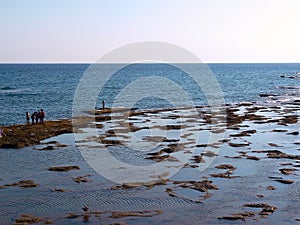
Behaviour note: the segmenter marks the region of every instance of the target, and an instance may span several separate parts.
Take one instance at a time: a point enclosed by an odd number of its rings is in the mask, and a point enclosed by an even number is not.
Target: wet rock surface
[[[266,222],[272,224],[278,213],[285,215],[283,206],[280,202],[287,202],[292,198],[286,194],[286,201],[283,193],[298,189],[300,163],[298,134],[297,128],[299,107],[260,106],[253,103],[227,106],[225,122],[223,116],[217,116],[219,123],[225,125],[222,129],[210,123],[216,121],[204,107],[197,108],[199,115],[191,114],[186,110],[183,118],[173,112],[175,109],[142,111],[131,111],[128,119],[121,110],[117,111],[118,116],[115,122],[111,121],[114,117],[109,109],[95,112],[97,118],[91,123],[89,119],[80,121],[80,126],[75,128],[76,132],[84,134],[87,130],[97,126],[99,136],[88,136],[86,140],[76,140],[76,144],[85,146],[91,150],[108,151],[113,147],[117,148],[116,155],[120,155],[120,161],[128,155],[119,153],[124,150],[118,147],[133,142],[133,136],[139,137],[140,143],[148,142],[158,146],[150,151],[144,151],[136,158],[129,158],[129,162],[137,159],[143,162],[156,163],[167,162],[178,163],[183,155],[190,158],[181,165],[173,164],[182,168],[182,174],[172,177],[167,174],[151,178],[149,182],[135,182],[103,185],[94,174],[92,182],[90,173],[80,164],[74,166],[72,161],[66,165],[54,163],[43,167],[44,170],[62,172],[73,171],[68,173],[59,173],[45,172],[57,176],[69,175],[47,190],[53,196],[61,197],[66,196],[69,201],[73,193],[79,194],[84,201],[86,196],[81,195],[90,190],[97,193],[92,197],[98,199],[96,203],[91,200],[94,205],[101,205],[102,197],[104,207],[119,207],[120,202],[126,204],[118,209],[104,211],[99,207],[94,207],[97,211],[92,211],[90,206],[81,212],[74,212],[59,216],[75,224],[104,221],[110,224],[119,224],[130,223],[130,219],[147,218],[158,217],[162,214],[162,210],[147,205],[155,201],[164,209],[164,213],[169,210],[174,213],[166,216],[180,218],[171,207],[163,205],[168,201],[178,204],[177,208],[181,208],[189,215],[193,215],[186,209],[192,210],[197,207],[197,212],[205,213],[209,215],[207,224],[217,224],[223,220],[230,220],[245,221],[249,220]],[[36,146],[35,152],[42,155],[47,154],[62,154],[64,151],[53,151],[59,149],[68,149],[67,145],[56,142],[48,142],[41,146]],[[39,130],[43,125],[28,125],[30,131],[20,146],[39,143],[42,136]],[[10,190],[9,186],[23,187],[14,190],[25,191],[21,188],[38,187],[37,183],[25,180],[6,185],[5,179],[1,181],[0,191]],[[211,143],[204,139],[209,134],[217,134],[225,132],[225,136]],[[203,202],[209,207],[214,204],[219,204],[217,212],[213,212],[213,207],[206,211],[201,208]],[[237,209],[231,211],[222,209],[220,203],[226,205],[238,205]],[[207,171],[200,171],[201,167],[216,158]],[[126,210],[136,204],[144,210]],[[161,132],[166,132],[166,135],[149,133],[151,129]],[[199,141],[192,141],[195,132],[199,132]],[[292,223],[298,220],[294,217],[284,218]],[[158,120],[165,120],[166,124],[159,124]],[[271,204],[255,203],[262,200]],[[184,119],[183,125],[179,123],[177,119]],[[128,197],[119,200],[123,195]],[[91,141],[98,145],[90,145]],[[55,135],[58,130],[50,134]],[[148,221],[158,222],[154,219]],[[276,201],[277,195],[280,201]],[[47,223],[45,219],[41,223]],[[204,218],[204,214],[199,217]]]
[[[225,178],[229,179],[241,177],[239,176],[233,176],[232,174],[235,169],[236,171],[236,167],[233,166],[229,164],[221,164],[223,165],[219,165],[214,168],[221,169],[226,169],[227,171],[223,173],[210,174],[210,176],[217,178]]]
[[[10,184],[5,184],[4,187],[17,186],[17,187],[26,188],[32,188],[37,187],[40,185],[36,183],[32,180],[23,180]]]
[[[155,180],[147,182],[138,182],[126,183],[119,185],[118,185],[111,187],[112,190],[116,190],[127,189],[137,188],[144,187],[151,188],[157,185],[165,185],[167,184],[169,180],[167,179],[162,179],[160,180]]]
[[[131,217],[150,217],[158,215],[162,213],[162,211],[160,210],[143,210],[145,211],[127,212],[112,212],[111,216],[109,217],[114,218]]]
[[[42,220],[43,222],[43,218],[32,216],[34,215],[24,214],[19,218],[17,218],[13,224],[14,225],[20,225],[33,224],[40,223]]]
[[[277,207],[269,205],[270,204],[260,203],[247,203],[249,204],[244,204],[244,207],[251,208],[261,208],[261,211],[259,212],[246,211],[244,212],[235,213],[228,215],[220,217],[217,219],[234,220],[241,220],[245,221],[246,219],[251,218],[256,216],[260,216],[260,218],[265,218],[269,216],[270,214],[274,213],[277,209]],[[255,218],[255,220],[259,220],[259,218]]]
[[[55,188],[51,190],[54,192],[59,192],[64,193],[62,192],[67,192],[67,190],[62,188]]]
[[[85,222],[99,222],[103,219],[109,219],[110,221],[115,220],[122,218],[137,218],[154,217],[159,215],[163,213],[163,211],[161,210],[150,210],[130,211],[91,211],[87,209],[82,213],[69,213],[64,217],[67,219],[72,220],[76,219],[74,220]],[[122,225],[126,224],[128,223],[121,222],[117,222],[115,223],[111,223],[109,224]]]
[[[273,180],[284,184],[291,184],[295,182],[293,180],[279,179],[275,179]]]
[[[88,178],[92,175],[86,175],[84,176],[79,176],[72,179],[74,182],[79,183],[85,183],[93,181],[92,180]]]
[[[81,168],[78,166],[56,166],[48,168],[49,171],[62,172],[66,172],[72,170],[78,170]]]
[[[218,217],[218,219],[233,220],[241,220],[245,221],[246,219],[246,218],[250,217],[254,217],[255,215],[255,213],[253,212],[238,212],[240,213],[236,213],[220,217]]]
[[[23,125],[15,125],[7,127],[3,127],[4,133],[5,131],[6,136],[0,138],[0,148],[20,148],[31,145],[38,144],[43,140],[51,137],[66,133],[71,133],[73,132],[72,128],[72,124],[70,120],[61,120],[59,121],[45,121],[44,124],[33,125],[29,124]],[[51,149],[43,149],[46,150],[53,150]]]
[[[205,179],[206,180],[198,181],[173,181],[174,186],[170,187],[171,188],[166,188],[166,192],[170,197],[174,197],[180,199],[182,199],[196,203],[200,203],[204,200],[211,197],[213,195],[208,191],[211,190],[218,190],[218,188],[212,181]],[[180,188],[184,189],[188,189],[198,191],[205,194],[200,194],[196,199],[192,199],[182,196],[181,195],[177,193]]]
[[[294,174],[295,171],[299,171],[297,169],[293,168],[283,168],[278,170],[280,171],[280,172],[285,175],[289,175]]]

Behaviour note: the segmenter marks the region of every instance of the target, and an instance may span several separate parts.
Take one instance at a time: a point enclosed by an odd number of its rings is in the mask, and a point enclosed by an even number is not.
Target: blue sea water
[[[53,119],[70,118],[72,115],[72,107],[74,95],[77,87],[82,77],[90,65],[86,64],[0,64],[0,101],[1,105],[0,116],[0,125],[5,125],[25,123],[25,112],[28,111],[31,113],[41,108],[46,111],[46,119]],[[266,101],[266,99],[259,96],[264,93],[290,97],[299,95],[300,79],[296,73],[300,71],[300,64],[207,64],[210,69],[219,83],[226,103],[237,103],[245,101]],[[171,66],[166,64],[132,64],[121,69],[111,76],[99,93],[98,99],[96,107],[100,107],[103,99],[107,107],[111,107],[117,95],[127,85],[141,77],[158,76],[171,80],[180,86],[191,98],[195,105],[207,105],[207,101],[205,95],[192,79],[177,68]],[[164,99],[150,96],[146,98],[141,99],[134,104],[134,107],[141,108],[160,108],[172,106],[172,104]],[[136,88],[137,94],[145,89],[143,86]],[[108,68],[113,65],[107,64],[104,68]],[[196,65],[190,64],[191,68]],[[286,77],[280,77],[285,74]]]
[[[270,224],[292,224],[299,210],[299,195],[298,174],[289,176],[296,181],[288,186],[284,184],[275,184],[270,175],[278,176],[278,170],[287,159],[279,160],[277,164],[273,159],[263,159],[258,162],[252,160],[224,158],[225,155],[232,157],[242,150],[258,149],[269,150],[271,142],[279,145],[280,150],[292,154],[297,153],[298,135],[286,135],[286,133],[298,131],[298,124],[292,124],[287,127],[279,124],[258,124],[247,122],[257,133],[250,137],[246,137],[251,145],[244,148],[229,147],[225,141],[221,148],[220,155],[212,166],[202,173],[197,170],[183,170],[171,179],[197,180],[201,177],[208,177],[218,169],[213,170],[217,164],[234,164],[237,168],[236,172],[240,179],[226,179],[210,178],[221,190],[211,191],[213,196],[201,204],[182,199],[168,196],[164,185],[159,185],[153,188],[138,188],[122,190],[110,190],[116,184],[100,175],[84,159],[80,152],[72,134],[66,134],[49,139],[43,142],[54,141],[67,145],[50,151],[42,150],[49,144],[44,144],[17,149],[1,149],[0,178],[0,186],[22,180],[32,179],[39,184],[38,188],[23,189],[18,187],[8,187],[1,189],[0,212],[0,224],[11,224],[22,214],[27,214],[54,219],[56,224],[83,224],[82,218],[66,219],[65,216],[70,212],[81,213],[82,206],[87,205],[91,211],[122,211],[160,209],[164,212],[157,217],[129,218],[129,224],[200,224],[228,224],[228,221],[216,219],[230,213],[240,211],[243,204],[259,200],[278,207],[277,211],[264,221]],[[71,118],[73,101],[77,87],[89,65],[81,64],[0,64],[0,126],[25,122],[25,111],[31,112],[43,108],[47,114],[47,119]],[[281,101],[300,99],[300,81],[299,76],[300,64],[207,64],[219,83],[226,103],[230,104],[245,101],[267,102],[278,105]],[[105,100],[106,106],[110,108],[118,95],[126,86],[142,77],[160,76],[176,83],[190,96],[196,105],[208,105],[205,95],[189,77],[181,71],[169,65],[159,64],[137,64],[124,67],[110,78],[99,92],[97,107],[101,107],[101,101]],[[134,104],[137,108],[155,108],[170,107],[171,103],[163,99],[155,97],[142,98]],[[140,151],[134,154],[116,148],[115,156],[136,165],[137,156],[141,157]],[[81,169],[58,174],[47,170],[50,166],[75,165]],[[106,219],[102,217],[91,217],[90,224],[120,222],[111,218]],[[198,199],[199,193],[178,189],[177,194],[193,199]],[[147,86],[154,88],[150,82],[135,87],[134,93],[139,94],[145,91]],[[77,184],[71,179],[80,176],[87,176],[92,182]],[[279,96],[267,98],[260,97],[263,92]],[[265,188],[269,185],[277,186],[275,191],[270,191]],[[287,129],[287,132],[269,132],[274,129]],[[65,194],[53,190],[57,188],[66,189]],[[207,130],[203,130],[201,138],[207,138]],[[114,65],[104,65],[103,70],[108,69]],[[195,70],[196,66],[190,63],[189,67]],[[264,199],[258,198],[256,194],[262,194]],[[274,113],[278,116],[282,116],[281,112]],[[246,222],[256,221],[251,218]],[[236,132],[229,129],[225,132]]]

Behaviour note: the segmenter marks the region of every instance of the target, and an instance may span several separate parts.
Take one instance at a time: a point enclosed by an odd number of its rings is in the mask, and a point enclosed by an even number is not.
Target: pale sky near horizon
[[[192,52],[205,62],[300,62],[300,0],[177,0],[80,0],[0,0],[0,63],[62,62],[94,62],[100,57],[116,48],[130,43],[144,41],[160,41],[175,44]]]

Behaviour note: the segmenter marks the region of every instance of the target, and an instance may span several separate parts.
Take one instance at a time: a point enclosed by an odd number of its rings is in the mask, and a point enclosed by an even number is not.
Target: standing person
[[[5,134],[3,129],[1,127],[0,130],[0,138],[2,138],[2,137],[7,135]]]
[[[30,113],[28,112],[26,112],[26,119],[28,125],[30,122]]]
[[[35,118],[36,123],[37,125],[40,117],[40,111],[38,109],[38,112],[36,112]]]
[[[43,109],[41,109],[39,114],[40,118],[40,123],[43,124],[44,123],[45,113]]]
[[[102,109],[105,109],[105,103],[103,99],[102,102]]]
[[[37,120],[36,116],[37,118],[37,112],[35,111],[31,116],[32,124],[34,125],[36,120]]]
[[[31,114],[31,123],[33,126],[34,122],[35,117],[34,119],[35,112]]]

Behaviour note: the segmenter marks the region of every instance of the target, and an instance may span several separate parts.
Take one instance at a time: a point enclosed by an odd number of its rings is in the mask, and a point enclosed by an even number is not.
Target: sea
[[[115,188],[122,183],[122,179],[117,183],[102,171],[93,169],[93,162],[98,162],[120,178],[135,178],[136,174],[123,172],[128,167],[141,168],[137,172],[143,176],[147,163],[158,163],[156,169],[160,171],[160,163],[150,161],[148,153],[153,151],[143,147],[136,150],[121,146],[107,146],[107,151],[95,144],[98,137],[89,134],[91,127],[84,128],[75,139],[73,134],[63,134],[43,141],[39,144],[18,149],[0,148],[0,224],[13,224],[23,214],[29,214],[43,218],[42,224],[50,223],[62,225],[71,224],[158,224],[237,224],[237,221],[221,220],[217,218],[237,212],[252,211],[258,212],[262,209],[252,209],[245,207],[245,203],[264,203],[273,206],[278,209],[266,219],[259,215],[247,218],[243,223],[252,224],[294,224],[299,215],[299,171],[295,170],[293,175],[284,175],[278,171],[283,168],[299,168],[299,160],[286,158],[276,159],[266,157],[258,152],[272,150],[294,155],[299,155],[299,123],[285,125],[275,121],[287,115],[294,115],[299,112],[300,92],[300,64],[209,64],[200,66],[193,64],[176,65],[162,64],[133,64],[129,65],[117,64],[94,65],[84,64],[0,64],[0,126],[26,123],[25,116],[26,111],[31,113],[42,108],[46,113],[46,120],[56,120],[73,117],[75,108],[90,110],[101,108],[103,100],[106,107],[131,107],[137,109],[150,109],[169,108],[188,105],[203,106],[215,104],[226,104],[233,105],[245,102],[255,102],[263,105],[276,106],[282,104],[282,107],[262,107],[258,114],[266,116],[264,124],[248,120],[233,129],[224,130],[225,139],[218,140],[217,145],[218,155],[207,169],[200,171],[195,165],[193,160],[188,161],[191,167],[178,168],[178,173],[171,177],[167,185],[157,185],[152,187],[124,188]],[[166,137],[161,140],[163,148],[170,149],[184,135],[184,157],[188,154],[197,156],[204,151],[211,136],[211,125],[186,117],[182,131],[187,130],[187,135],[176,130],[162,130],[163,134],[158,132],[158,126],[178,125],[177,114],[168,114],[166,109],[157,114],[151,111],[131,117],[130,123],[139,128],[129,134],[123,133],[118,137],[128,144],[130,140],[141,140],[142,144],[150,142],[146,137]],[[200,181],[208,178],[219,189],[202,192],[176,185],[176,181]],[[116,119],[116,124],[109,121],[98,124],[97,135],[106,135],[107,140],[116,140],[111,133],[111,126],[119,127],[122,123]],[[153,210],[160,210],[161,214],[147,217],[134,217],[114,218],[112,212],[140,212],[144,210],[149,213]],[[215,167],[222,164],[232,165],[238,169],[227,172],[233,173],[233,180],[210,176],[221,172]],[[110,170],[110,165],[114,165],[109,158],[97,156],[107,152],[126,165]],[[40,186],[33,188],[23,188],[15,186],[15,181],[32,180]],[[65,172],[48,171],[51,166],[73,166],[81,169]],[[195,132],[200,134],[196,151],[192,152],[191,138]],[[238,107],[232,106],[239,114],[247,112],[247,104]],[[85,206],[89,208],[90,218],[82,217]],[[292,180],[294,184],[283,184],[276,181],[282,179]],[[83,134],[87,134],[86,140],[77,140],[78,136]],[[260,160],[249,160],[246,156],[258,156]],[[238,147],[230,146],[227,141],[242,145]],[[159,173],[154,178],[163,177],[169,173]],[[91,158],[86,160],[85,151],[91,153]],[[183,108],[189,117],[190,108]],[[149,133],[148,126],[152,126],[153,135]],[[249,135],[239,136],[246,131],[250,131]],[[87,179],[83,182],[75,182],[80,178]],[[172,191],[176,192],[177,197],[172,196]],[[131,135],[128,140],[125,135]]]
[[[31,113],[40,109],[44,109],[47,120],[71,118],[75,95],[86,74],[93,65],[87,64],[0,64],[0,100],[1,104],[0,117],[0,126],[25,123],[25,115],[27,111]],[[180,104],[182,94],[187,94],[193,105],[209,105],[205,91],[206,77],[197,79],[203,82],[200,86],[192,77],[178,67],[167,64],[131,64],[129,65],[119,65],[117,70],[106,79],[104,84],[96,81],[87,82],[87,85],[93,84],[93,88],[98,87],[95,108],[101,108],[103,100],[106,107],[112,107],[116,101],[119,101],[117,105],[122,107],[122,101],[127,107],[126,101],[132,101],[131,106],[138,109],[165,108],[175,106],[173,102],[164,95],[149,93],[149,88],[155,90],[155,87],[168,90],[169,83],[177,85],[174,91],[167,92],[168,96],[175,95]],[[242,64],[234,64],[220,63],[205,65],[217,85],[216,89],[220,92],[224,103],[231,104],[243,102],[270,102],[277,105],[278,98],[289,100],[296,98],[300,95],[300,81],[299,77],[300,65],[296,63],[256,64],[252,63]],[[100,75],[104,70],[117,67],[111,63],[97,69]],[[135,97],[123,98],[117,97],[125,91],[133,93]],[[184,66],[191,68],[191,72],[197,69],[193,63]],[[159,79],[155,83],[147,82],[154,78],[161,78],[162,84]],[[194,76],[202,76],[197,71]]]

